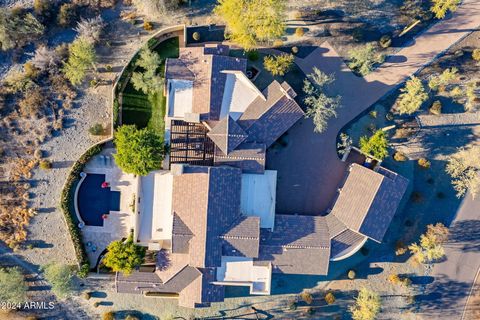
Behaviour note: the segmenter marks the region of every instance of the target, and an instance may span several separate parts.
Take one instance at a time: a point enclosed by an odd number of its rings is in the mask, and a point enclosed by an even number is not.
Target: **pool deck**
[[[86,246],[87,253],[91,266],[95,266],[100,255],[108,245],[113,241],[128,237],[130,230],[134,228],[135,220],[130,206],[138,190],[138,178],[131,174],[124,173],[121,169],[116,166],[112,154],[115,150],[112,148],[105,149],[99,154],[92,158],[85,166],[84,171],[88,174],[105,174],[105,179],[110,185],[111,191],[116,191],[120,192],[120,211],[110,211],[108,218],[104,220],[104,226],[85,226],[82,230],[83,240],[84,244],[91,243],[91,246]],[[95,252],[90,248],[96,247]]]

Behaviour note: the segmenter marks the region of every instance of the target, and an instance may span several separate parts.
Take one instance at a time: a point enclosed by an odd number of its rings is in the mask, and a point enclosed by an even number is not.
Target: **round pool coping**
[[[79,190],[83,182],[87,176],[88,174],[84,172],[82,172],[81,171],[80,176],[81,177],[76,187],[76,189],[74,195],[74,207],[76,216],[79,222],[78,225],[78,226],[81,230],[85,225],[85,223],[81,217],[79,212],[78,205],[78,196]]]

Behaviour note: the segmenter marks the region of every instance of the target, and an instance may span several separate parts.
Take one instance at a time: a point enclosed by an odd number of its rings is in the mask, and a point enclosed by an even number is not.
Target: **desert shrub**
[[[451,83],[458,78],[458,69],[454,67],[450,68],[448,68],[444,70],[441,74],[434,76],[429,80],[428,85],[431,90],[438,90],[440,86],[445,86]]]
[[[459,4],[460,4],[461,0],[432,0],[432,5],[430,9],[430,11],[434,13],[436,18],[439,19],[443,19],[446,15],[448,11],[454,12],[456,11]]]
[[[305,303],[310,304],[313,302],[313,295],[312,297],[311,293],[307,292],[302,292],[300,295],[300,297]]]
[[[395,255],[398,256],[405,254],[407,252],[408,248],[402,241],[398,240],[395,244]]]
[[[363,76],[364,76],[371,72],[376,64],[382,63],[385,59],[385,55],[378,53],[375,47],[371,42],[366,45],[349,51],[349,67],[356,72]]]
[[[472,53],[472,57],[475,61],[480,62],[480,49],[474,49]]]
[[[89,128],[89,133],[92,135],[96,136],[100,136],[105,134],[105,130],[102,124],[101,123],[97,123],[93,125]]]
[[[435,115],[440,115],[442,112],[442,105],[440,101],[439,100],[435,100],[432,105],[429,109],[429,112]]]
[[[137,316],[132,314],[128,314],[125,319],[126,320],[140,320],[140,317]]]
[[[377,118],[378,113],[376,112],[378,111],[373,110],[369,112],[369,116],[375,119],[376,118]]]
[[[147,31],[152,31],[154,29],[153,24],[149,21],[144,21],[143,25],[143,29]]]
[[[477,86],[475,82],[470,82],[466,84],[465,94],[467,98],[465,103],[464,106],[465,111],[470,112],[470,111],[474,111],[475,107],[475,103],[477,100],[476,90]]]
[[[363,40],[365,35],[364,30],[362,28],[358,27],[354,29],[353,29],[352,33],[352,37],[355,42],[359,42]]]
[[[316,310],[316,309],[312,307],[308,307],[306,312],[308,316],[309,314],[310,316],[315,314]]]
[[[259,58],[259,54],[257,50],[251,50],[247,52],[247,58],[251,61],[257,61]]]
[[[356,272],[352,269],[350,270],[349,270],[347,274],[348,278],[352,280],[356,278]]]
[[[398,284],[402,281],[401,280],[398,274],[390,274],[388,278],[388,281],[394,284]]]
[[[132,3],[137,10],[138,11],[151,18],[156,19],[164,17],[166,14],[170,13],[178,8],[179,1],[175,0],[133,0]]]
[[[52,292],[59,298],[65,298],[72,294],[74,289],[73,279],[74,275],[71,268],[66,265],[49,263],[41,268],[44,274],[46,280],[50,283]]]
[[[341,133],[339,137],[340,141],[337,144],[337,152],[341,155],[345,154],[350,146],[351,146],[353,142],[351,138],[345,133]]]
[[[130,235],[128,239],[124,242],[120,240],[114,241],[107,246],[107,253],[105,254],[103,262],[105,266],[111,269],[115,272],[121,272],[128,275],[137,267],[143,263],[143,259],[145,254],[145,248],[137,245],[133,241],[133,235]]]
[[[297,27],[295,30],[295,35],[298,37],[302,37],[305,33],[304,28],[300,27]]]
[[[420,158],[418,161],[418,165],[423,168],[426,169],[430,168],[431,165],[430,161],[429,161],[425,158]]]
[[[379,41],[379,45],[383,48],[387,48],[391,46],[392,41],[391,37],[389,35],[385,35],[381,37]]]
[[[381,308],[381,303],[380,296],[376,293],[366,288],[362,288],[359,292],[358,296],[355,300],[355,304],[349,307],[349,311],[351,312],[353,320],[371,320],[375,319]]]
[[[449,95],[449,96],[455,99],[457,99],[465,95],[461,87],[459,86],[455,86],[450,90]]]
[[[266,56],[264,59],[264,68],[268,71],[274,76],[280,75],[281,76],[285,75],[289,70],[293,64],[294,60],[294,56],[291,54],[284,54],[286,53],[275,56]]]
[[[299,52],[299,48],[297,46],[293,46],[291,49],[291,51],[293,54],[297,54]]]
[[[396,152],[395,152],[393,157],[395,161],[402,162],[407,160],[407,158],[404,153],[398,151]]]
[[[82,297],[86,300],[90,300],[91,296],[91,293],[89,292],[83,292]]]
[[[398,139],[402,139],[410,137],[413,134],[414,130],[413,128],[399,128],[397,129],[396,129],[393,137]]]
[[[44,159],[43,159],[39,161],[39,168],[43,170],[47,170],[52,168],[52,162],[48,160]]]
[[[336,299],[333,293],[332,292],[328,292],[325,296],[324,298],[326,303],[329,305],[334,303]]]
[[[394,117],[393,113],[392,112],[388,112],[385,116],[386,120],[391,121],[393,121]]]
[[[387,137],[385,132],[381,130],[377,130],[369,139],[366,135],[360,138],[360,147],[361,151],[374,157],[381,160],[388,156],[388,142]]]
[[[418,77],[412,76],[406,83],[404,88],[400,89],[401,93],[398,99],[397,111],[401,114],[411,114],[415,112],[420,109],[421,105],[428,99],[428,95],[426,92],[422,82]]]
[[[98,308],[100,306],[100,302],[96,301],[98,302],[94,302],[93,306],[94,308]]]
[[[52,10],[52,5],[49,0],[34,0],[33,5],[34,13],[39,17],[43,17],[41,18],[47,19],[51,17]]]
[[[0,268],[0,300],[4,303],[9,303],[13,304],[26,302],[27,297],[27,291],[28,287],[25,282],[23,273],[19,267],[12,267],[10,268]]]
[[[288,307],[289,310],[293,310],[292,311],[297,309],[298,305],[299,304],[295,301],[290,301]]]
[[[39,70],[30,60],[23,65],[23,72],[25,76],[26,77],[30,79],[34,79],[38,77],[39,73]]]
[[[57,22],[60,26],[64,27],[68,27],[72,25],[77,18],[77,9],[75,4],[69,3],[65,3],[60,6],[60,7],[57,18]]]
[[[105,24],[101,16],[98,16],[93,18],[87,19],[82,19],[77,23],[77,27],[74,29],[77,33],[77,37],[80,37],[85,39],[91,43],[95,44],[99,41]]]
[[[415,260],[420,263],[430,263],[435,261],[445,256],[443,245],[447,240],[449,235],[449,230],[442,223],[438,223],[434,225],[431,224],[427,226],[427,231],[420,236],[420,240],[418,243],[414,243],[409,246],[409,250],[413,255]]]
[[[194,32],[192,35],[192,36],[195,41],[199,41],[201,37],[199,32]]]
[[[40,159],[43,158],[43,151],[40,149],[36,149],[34,152],[34,156],[36,159]]]
[[[272,44],[273,47],[280,47],[284,45],[284,42],[282,40],[278,39],[276,40],[274,40]]]
[[[84,38],[80,37],[75,40],[69,47],[69,55],[67,63],[63,66],[63,72],[65,76],[73,85],[77,85],[81,83],[85,77],[89,69],[93,66],[96,61],[96,56],[93,44],[88,40]]]
[[[412,202],[417,203],[418,203],[422,202],[424,198],[422,194],[418,191],[414,191],[413,193],[412,191],[411,198]]]
[[[109,312],[105,312],[102,316],[102,320],[114,320],[115,316],[115,313],[112,311],[107,311]]]
[[[451,177],[453,186],[457,193],[457,197],[461,197],[465,195],[468,190],[474,198],[476,196],[480,188],[480,146],[473,146],[469,148],[462,148],[456,153],[450,156],[447,162],[446,171]]]
[[[18,101],[19,111],[22,116],[27,117],[40,115],[43,111],[44,106],[46,101],[44,94],[39,86],[35,86],[26,90],[26,91],[22,99]]]
[[[281,0],[273,0],[268,2],[268,10],[265,10],[265,2],[262,0],[253,0],[249,1],[243,0],[220,0],[214,10],[214,13],[220,17],[225,23],[227,27],[227,37],[231,40],[247,50],[254,48],[259,42],[266,42],[271,41],[280,37],[284,34],[285,26],[285,18],[286,2]]]
[[[28,43],[37,39],[44,33],[44,27],[32,14],[22,10],[16,10],[3,8],[0,11],[0,50],[4,51],[15,48],[21,47]]]

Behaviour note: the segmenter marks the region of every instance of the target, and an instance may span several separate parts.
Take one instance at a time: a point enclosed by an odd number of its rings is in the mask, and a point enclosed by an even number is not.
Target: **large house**
[[[260,92],[246,75],[247,60],[228,56],[229,48],[223,45],[207,45],[202,47],[181,47],[179,59],[168,59],[166,63],[166,84],[167,108],[166,123],[167,139],[171,145],[170,170],[153,172],[142,180],[136,229],[134,235],[139,244],[146,246],[154,253],[151,268],[143,267],[129,276],[116,274],[116,291],[177,298],[182,307],[200,307],[224,300],[224,286],[250,286],[250,294],[270,294],[272,273],[327,275],[330,261],[343,259],[357,252],[367,240],[381,242],[408,184],[406,179],[380,166],[370,167],[355,163],[351,164],[329,213],[323,216],[275,215],[276,171],[265,169],[266,150],[283,134],[303,116],[304,112],[294,99],[297,93],[286,83],[274,81]]]

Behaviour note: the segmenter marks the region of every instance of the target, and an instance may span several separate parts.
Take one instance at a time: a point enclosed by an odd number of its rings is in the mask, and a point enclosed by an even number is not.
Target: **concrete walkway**
[[[402,49],[396,54],[388,58],[382,66],[364,78],[355,76],[344,63],[342,59],[328,43],[323,44],[304,59],[297,58],[296,62],[305,74],[309,74],[315,66],[327,73],[333,73],[336,78],[333,91],[342,96],[342,107],[338,111],[338,117],[330,120],[328,130],[321,134],[312,134],[313,124],[310,119],[302,120],[290,130],[288,146],[282,149],[269,150],[267,168],[278,170],[277,213],[319,214],[329,208],[336,192],[337,187],[345,172],[345,164],[338,159],[336,152],[336,138],[339,132],[344,126],[390,91],[394,89],[406,79],[429,63],[442,53],[480,26],[480,1],[472,0],[465,0],[453,16],[436,24],[415,39],[411,45]]]

